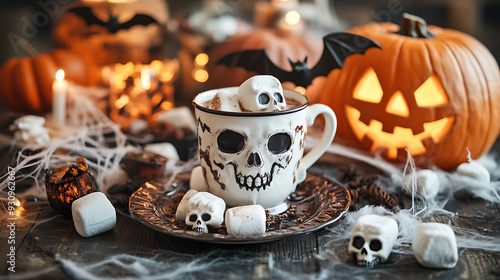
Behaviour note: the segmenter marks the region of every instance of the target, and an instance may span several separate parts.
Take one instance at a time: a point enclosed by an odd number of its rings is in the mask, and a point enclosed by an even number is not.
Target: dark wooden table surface
[[[500,253],[476,249],[459,249],[459,260],[455,268],[446,270],[423,268],[411,254],[392,254],[390,262],[370,269],[357,267],[347,251],[348,239],[331,244],[331,228],[344,224],[344,218],[325,229],[272,242],[245,245],[211,244],[167,236],[143,225],[132,218],[125,207],[118,207],[117,224],[113,230],[90,238],[82,238],[76,231],[72,220],[63,217],[50,208],[46,200],[40,199],[35,201],[23,200],[17,215],[15,234],[15,273],[8,272],[10,247],[6,245],[9,234],[6,210],[2,209],[0,248],[1,278],[24,279],[82,279],[91,278],[95,275],[118,279],[168,279],[172,278],[193,279],[471,279],[500,279]],[[453,217],[441,214],[428,217],[423,221],[436,221],[467,229],[474,229],[480,233],[500,240],[499,204],[492,203],[466,196],[461,196],[447,203],[446,209],[459,214]],[[328,158],[324,158],[310,170],[335,178],[343,164],[334,163]],[[400,194],[399,208],[408,210],[412,200]]]

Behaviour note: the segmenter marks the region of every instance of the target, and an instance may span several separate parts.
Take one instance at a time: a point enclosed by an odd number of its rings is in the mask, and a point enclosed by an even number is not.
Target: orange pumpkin
[[[431,26],[426,27],[425,21],[415,16],[405,15],[401,28],[397,25],[390,23],[374,23],[352,29],[348,32],[366,36],[378,42],[383,49],[370,49],[362,56],[353,56],[346,60],[343,69],[330,72],[325,82],[320,102],[331,106],[338,118],[337,138],[373,152],[381,152],[386,159],[404,161],[407,154],[405,148],[409,150],[419,166],[435,165],[444,169],[453,169],[461,163],[467,161],[467,147],[475,159],[488,151],[496,139],[500,129],[500,111],[497,107],[500,102],[500,73],[497,63],[489,51],[477,40],[458,31]]]
[[[209,89],[233,86],[238,86],[249,78],[257,74],[256,72],[250,72],[241,67],[233,68],[215,63],[222,57],[232,53],[247,50],[265,49],[268,56],[274,64],[287,71],[292,71],[289,59],[292,61],[303,61],[307,56],[307,62],[310,67],[314,66],[319,60],[323,51],[322,37],[311,35],[297,35],[273,29],[258,29],[250,33],[233,36],[225,42],[215,46],[208,52],[209,58],[207,69],[209,76],[207,83]],[[293,90],[296,86],[289,82],[284,82],[283,87]],[[308,91],[308,95],[313,103],[315,100],[315,96]]]
[[[15,57],[6,61],[0,70],[0,95],[7,107],[17,112],[41,114],[50,110],[52,105],[52,85],[55,79],[55,75],[58,69],[63,69],[65,72],[65,79],[81,85],[96,85],[99,81],[99,71],[89,58],[79,55],[67,50],[59,49],[51,52],[38,55],[34,57]]]

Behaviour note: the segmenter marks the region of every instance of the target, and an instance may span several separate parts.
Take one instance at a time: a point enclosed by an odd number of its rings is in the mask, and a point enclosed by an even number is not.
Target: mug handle
[[[337,120],[335,114],[331,108],[325,105],[321,104],[313,104],[308,108],[307,117],[307,123],[308,127],[312,126],[316,118],[321,114],[323,114],[325,118],[325,123],[322,136],[319,141],[307,154],[303,156],[298,171],[298,183],[304,181],[306,177],[306,170],[314,164],[324,153],[333,141],[337,128]]]

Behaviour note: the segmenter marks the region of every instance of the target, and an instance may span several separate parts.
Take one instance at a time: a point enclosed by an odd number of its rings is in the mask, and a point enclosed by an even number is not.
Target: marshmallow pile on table
[[[286,101],[283,92],[282,85],[278,79],[269,75],[257,75],[248,79],[240,85],[236,93],[233,93],[226,90],[219,90],[209,102],[207,107],[210,109],[222,111],[237,112],[267,112],[280,111],[286,109]]]
[[[259,205],[253,205],[234,207],[226,210],[226,204],[222,199],[208,192],[199,192],[191,188],[183,197],[176,210],[176,219],[185,222],[193,231],[207,233],[209,232],[209,228],[216,229],[225,221],[226,228],[229,235],[237,235],[242,236],[260,234],[265,233],[266,225],[266,216],[264,208]]]
[[[360,216],[355,222],[348,247],[348,251],[356,261],[359,266],[372,267],[387,261],[391,253],[399,232],[397,222],[390,217],[371,214]],[[439,223],[421,223],[415,227],[412,245],[412,250],[417,261],[424,267],[445,269],[454,267],[458,260],[458,253],[455,235],[452,228],[448,225]]]

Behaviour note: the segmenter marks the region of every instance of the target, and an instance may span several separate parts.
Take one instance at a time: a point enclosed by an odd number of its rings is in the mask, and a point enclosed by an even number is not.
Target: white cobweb
[[[120,167],[120,161],[127,152],[139,149],[127,143],[127,137],[120,129],[119,125],[113,122],[95,105],[94,100],[89,97],[92,93],[99,93],[99,89],[86,89],[72,85],[68,95],[67,119],[62,127],[56,127],[48,115],[46,125],[52,140],[46,145],[27,144],[4,135],[4,141],[10,141],[15,154],[10,165],[15,174],[16,182],[20,183],[27,180],[33,183],[33,188],[16,196],[19,200],[23,195],[29,195],[40,198],[45,198],[45,189],[44,185],[45,171],[75,163],[76,158],[83,156],[94,174],[101,191],[105,192],[107,187],[123,177]],[[0,178],[0,190],[6,189],[9,180],[7,171]]]

